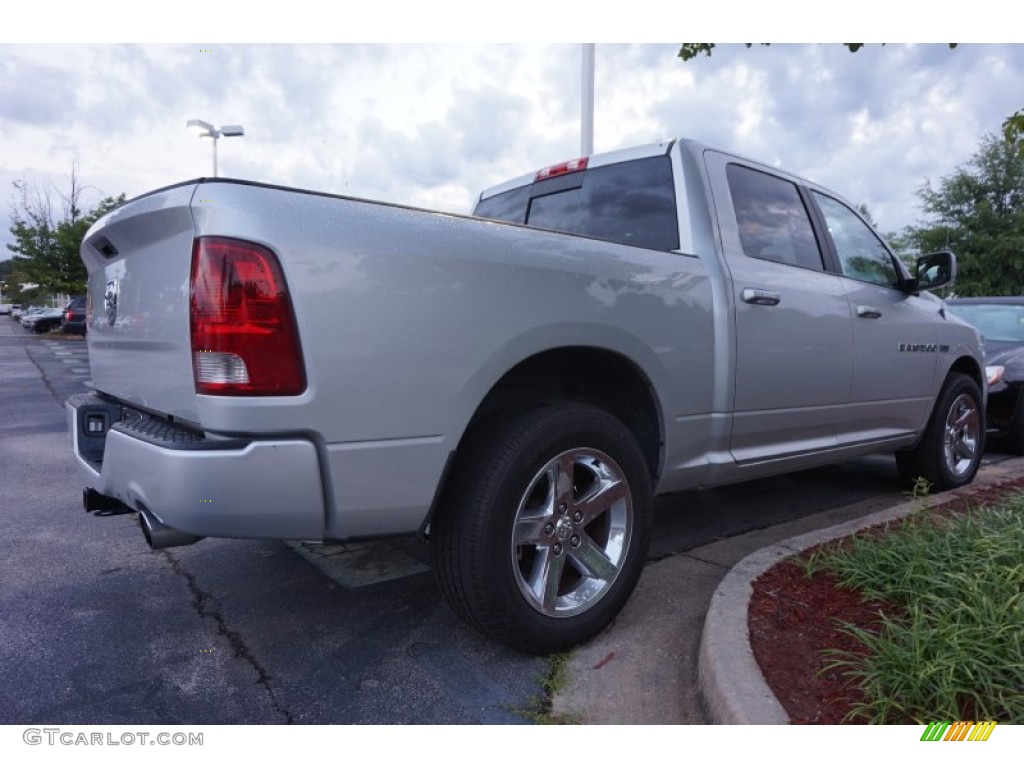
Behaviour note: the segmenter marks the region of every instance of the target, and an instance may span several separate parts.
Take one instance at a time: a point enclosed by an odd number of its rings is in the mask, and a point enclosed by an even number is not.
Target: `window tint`
[[[898,287],[900,283],[899,274],[886,247],[862,219],[844,204],[832,198],[815,192],[814,196],[821,210],[840,262],[843,275],[851,278],[890,287]]]
[[[491,197],[480,202],[474,211],[476,215],[653,249],[670,250],[679,248],[677,214],[671,163],[667,156],[658,156],[588,169],[582,173],[581,184],[567,185],[568,176],[537,183]]]
[[[531,201],[527,222],[531,225],[649,248],[671,250],[679,247],[676,205],[670,160],[665,155],[590,169],[586,171],[582,187],[535,198]]]
[[[529,200],[530,185],[495,195],[479,202],[473,214],[482,217],[515,223],[524,223],[526,211]]]
[[[796,187],[792,182],[742,166],[730,164],[726,170],[743,253],[750,257],[817,270],[823,270],[822,258],[807,211]]]

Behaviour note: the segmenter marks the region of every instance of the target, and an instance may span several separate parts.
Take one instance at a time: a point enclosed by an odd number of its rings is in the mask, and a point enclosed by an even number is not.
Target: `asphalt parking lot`
[[[525,656],[491,644],[460,623],[441,598],[431,573],[429,547],[412,539],[329,547],[269,541],[205,540],[193,546],[153,552],[147,548],[134,516],[96,517],[81,511],[81,482],[73,469],[62,404],[68,396],[91,388],[85,342],[79,337],[28,334],[5,317],[0,320],[0,580],[0,723],[156,723],[179,724],[238,723],[529,723],[539,720],[552,660]],[[652,564],[710,543],[849,504],[894,498],[903,493],[890,458],[881,457],[737,486],[675,495],[658,500]]]
[[[412,541],[332,549],[291,546],[281,542],[205,541],[189,548],[150,552],[132,515],[102,518],[81,511],[81,482],[73,470],[61,402],[91,385],[82,339],[33,336],[0,317],[0,468],[0,680],[0,723],[529,723],[529,710],[541,696],[548,660],[520,655],[488,643],[456,621],[436,591],[425,546]]]

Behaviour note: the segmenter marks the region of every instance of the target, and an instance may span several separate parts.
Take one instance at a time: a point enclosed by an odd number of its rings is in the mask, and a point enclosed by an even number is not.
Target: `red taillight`
[[[540,171],[536,174],[535,181],[541,181],[545,179],[585,170],[587,168],[588,158],[581,158],[551,166]]]
[[[278,260],[267,248],[248,242],[220,237],[202,237],[195,240],[192,261],[190,310],[193,368],[197,393],[213,395],[297,395],[305,390],[306,384],[294,315]]]

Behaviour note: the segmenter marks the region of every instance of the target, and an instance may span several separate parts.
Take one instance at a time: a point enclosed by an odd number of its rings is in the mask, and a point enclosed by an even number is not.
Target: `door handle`
[[[779,294],[774,292],[761,289],[748,288],[744,288],[741,295],[744,302],[751,304],[765,306],[774,306],[779,304],[781,299]]]
[[[857,313],[858,317],[870,319],[875,319],[882,316],[882,311],[872,306],[864,305],[857,305]]]

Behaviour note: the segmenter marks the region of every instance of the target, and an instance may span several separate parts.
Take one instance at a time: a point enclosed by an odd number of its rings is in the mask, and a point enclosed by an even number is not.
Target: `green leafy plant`
[[[831,650],[825,670],[837,670],[863,690],[866,699],[850,711],[849,718],[864,718],[873,723],[924,722],[936,719],[977,720],[1024,723],[1024,495],[1018,493],[998,504],[957,515],[939,516],[921,510],[885,536],[857,536],[841,545],[818,549],[808,560],[805,570],[829,569],[841,586],[853,588],[869,599],[891,607],[880,614],[878,632],[846,624],[845,631],[861,642],[867,653]]]
[[[546,674],[538,680],[544,692],[544,696],[534,696],[530,698],[527,707],[512,709],[514,713],[535,724],[542,725],[562,725],[577,724],[581,721],[577,715],[552,715],[552,700],[555,694],[566,687],[569,681],[568,668],[568,663],[571,657],[569,652],[553,654],[549,658],[550,665]]]

